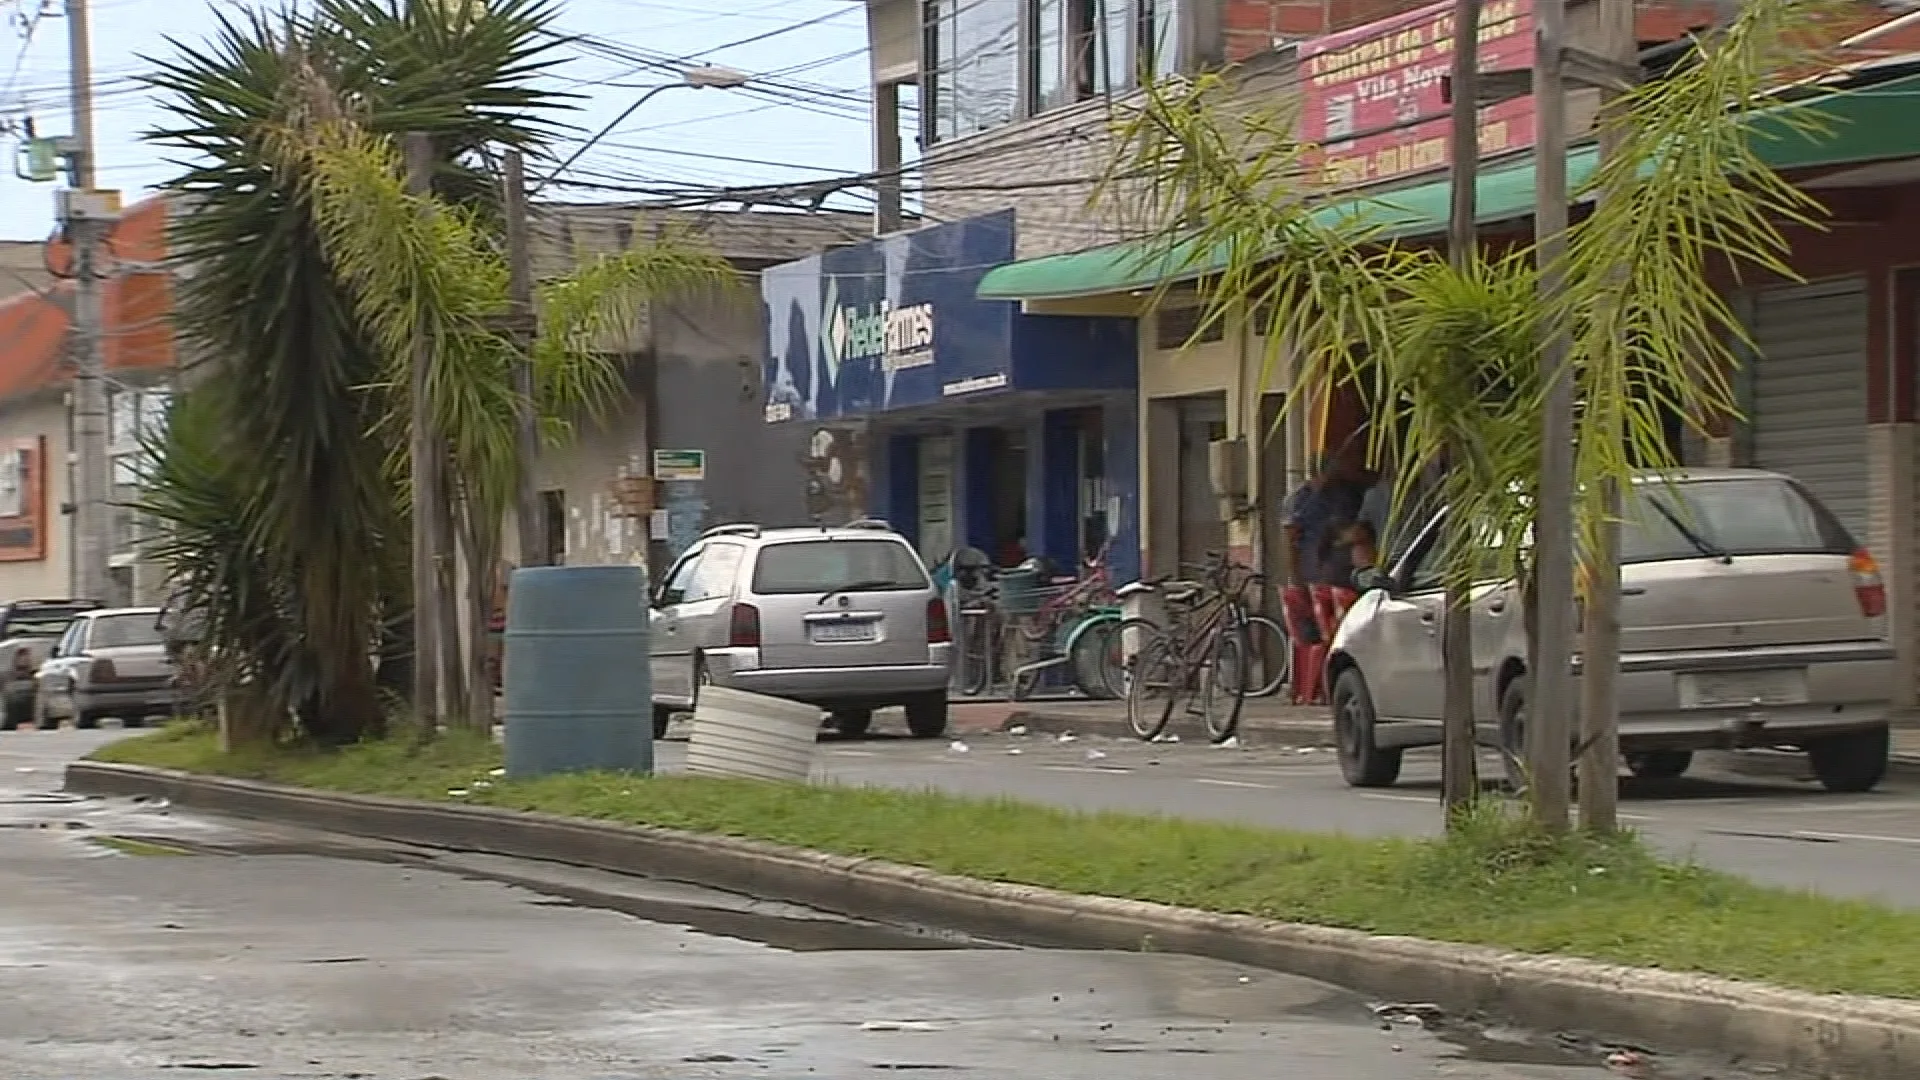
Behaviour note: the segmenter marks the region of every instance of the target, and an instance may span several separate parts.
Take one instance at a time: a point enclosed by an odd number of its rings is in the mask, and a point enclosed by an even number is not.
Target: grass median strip
[[[176,727],[103,747],[92,758],[330,790],[468,803],[751,838],[920,866],[958,875],[1285,920],[1754,980],[1811,990],[1920,998],[1920,913],[1754,885],[1731,875],[1661,860],[1633,839],[1545,838],[1491,811],[1476,816],[1461,834],[1448,840],[1373,840],[1141,815],[1083,813],[1006,799],[965,798],[931,791],[774,784],[676,776],[579,775],[510,783],[492,775],[500,762],[498,745],[476,736],[453,735],[417,748],[398,740],[327,752],[299,750],[222,755],[210,734]]]

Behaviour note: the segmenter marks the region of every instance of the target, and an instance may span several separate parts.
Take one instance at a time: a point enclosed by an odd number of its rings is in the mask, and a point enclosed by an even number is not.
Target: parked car
[[[1621,756],[1633,774],[1673,778],[1688,770],[1695,750],[1777,748],[1806,751],[1816,777],[1832,792],[1861,792],[1875,787],[1887,768],[1894,659],[1886,624],[1886,592],[1875,561],[1813,495],[1788,476],[1760,470],[1725,468],[1636,481],[1622,528],[1621,662],[1618,688]],[[1354,604],[1334,637],[1328,666],[1341,771],[1350,785],[1372,787],[1395,783],[1406,748],[1438,745],[1444,692],[1439,631],[1444,606],[1437,547],[1444,509],[1427,524],[1408,551]],[[1513,581],[1489,582],[1471,593],[1476,712],[1483,741],[1502,746],[1512,770],[1523,760],[1529,691],[1525,618]]]
[[[48,721],[72,720],[77,728],[96,728],[104,718],[117,717],[128,727],[141,726],[147,718],[172,713],[176,693],[163,637],[157,626],[159,608],[145,607],[90,610],[77,614],[37,674],[37,719],[43,728]]]
[[[946,732],[951,638],[946,606],[914,548],[884,522],[862,521],[845,527],[763,529],[754,525],[727,525],[708,530],[670,569],[655,595],[650,629],[655,732],[662,734],[672,713],[694,708],[701,685],[717,685],[818,704],[844,734],[864,733],[878,707],[904,706],[912,735],[930,739]]]
[[[18,600],[0,606],[0,681],[0,731],[12,730],[34,721],[37,696],[35,674],[78,613],[100,607],[99,602],[84,600]]]

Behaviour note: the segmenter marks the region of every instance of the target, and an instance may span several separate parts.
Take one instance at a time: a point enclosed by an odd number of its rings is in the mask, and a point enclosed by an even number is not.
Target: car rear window
[[[760,551],[754,570],[753,592],[762,595],[793,594],[834,590],[877,591],[915,590],[930,587],[927,575],[910,549],[901,541],[885,539],[833,539],[797,541],[769,545]]]
[[[1822,506],[1795,483],[1773,478],[1758,478],[1636,485],[1634,501],[1627,507],[1621,539],[1622,563],[1641,563],[1702,557],[1701,549],[1685,534],[1689,530],[1716,550],[1731,556],[1774,554],[1849,554],[1856,545],[1843,526]],[[1661,512],[1662,506],[1678,520],[1678,525]]]
[[[108,648],[156,645],[163,643],[156,624],[156,616],[151,613],[132,614],[96,617],[86,639],[90,648]]]

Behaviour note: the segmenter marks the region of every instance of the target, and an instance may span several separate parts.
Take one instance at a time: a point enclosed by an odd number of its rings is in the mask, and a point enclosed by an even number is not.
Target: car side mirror
[[[654,606],[659,609],[677,604],[684,600],[680,590],[668,589],[663,589],[656,595]]]
[[[1376,567],[1366,567],[1355,572],[1354,581],[1358,590],[1362,592],[1372,591],[1377,589],[1391,592],[1395,584],[1392,575]]]

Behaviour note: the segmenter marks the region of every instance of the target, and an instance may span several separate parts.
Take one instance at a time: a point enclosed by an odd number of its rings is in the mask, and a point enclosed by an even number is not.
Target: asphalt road
[[[1239,749],[1084,738],[1062,743],[1054,735],[973,735],[956,744],[885,740],[823,746],[823,771],[839,781],[1015,797],[1088,809],[1141,811],[1355,835],[1420,835],[1440,830],[1438,752],[1410,753],[1400,786],[1363,792],[1345,786],[1331,751],[1278,748]],[[1840,796],[1792,777],[1760,778],[1716,769],[1705,760],[1681,780],[1659,783],[1623,781],[1622,820],[1669,853],[1770,884],[1920,907],[1920,781],[1895,779],[1872,794]],[[1483,763],[1483,776],[1499,776],[1496,759]],[[670,769],[679,761],[670,745],[661,758]]]
[[[1222,1080],[1427,1080],[1576,1080],[1613,1075],[1604,1048],[1573,1036],[1534,1035],[1470,1025],[1382,1025],[1364,1000],[1338,988],[1233,965],[1163,954],[1070,952],[1009,948],[928,931],[869,925],[693,888],[516,861],[439,853],[189,815],[154,802],[73,799],[56,794],[61,763],[103,736],[68,732],[0,737],[0,1001],[0,1075],[10,1080],[171,1080],[204,1074],[284,1080],[720,1080],[817,1077],[845,1080],[920,1071],[1027,1080],[1162,1080],[1172,1071]],[[1694,1080],[1730,1072],[1658,1056],[1627,1075]],[[926,747],[861,751],[929,762]]]

